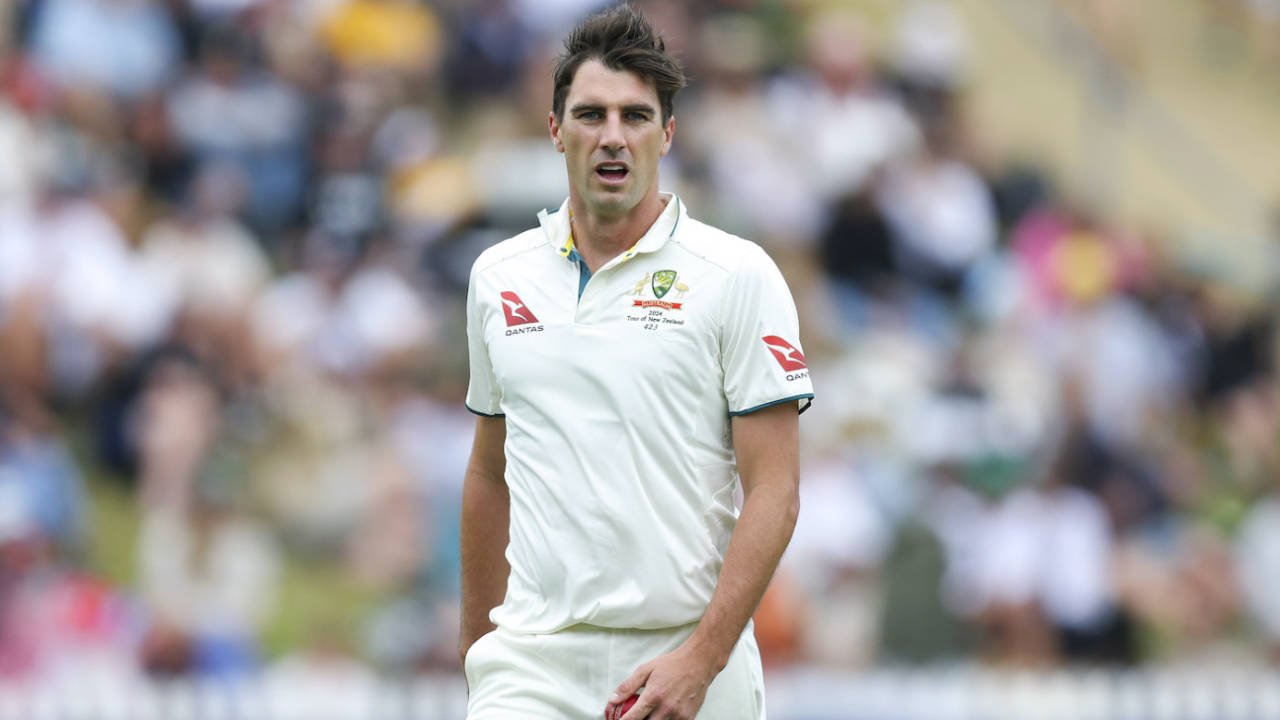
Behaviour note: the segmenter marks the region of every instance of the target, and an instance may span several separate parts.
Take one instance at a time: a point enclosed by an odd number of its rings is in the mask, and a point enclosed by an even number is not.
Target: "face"
[[[604,218],[624,216],[648,198],[656,200],[658,162],[669,150],[674,130],[674,118],[663,124],[658,96],[654,87],[633,72],[610,70],[597,60],[588,60],[579,67],[567,94],[563,118],[557,119],[552,112],[549,121],[552,139],[557,149],[565,155],[571,196],[578,207]]]

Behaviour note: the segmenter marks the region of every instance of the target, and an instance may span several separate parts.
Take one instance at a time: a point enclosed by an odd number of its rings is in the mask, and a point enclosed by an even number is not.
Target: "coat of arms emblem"
[[[676,280],[677,274],[675,270],[660,270],[653,273],[651,285],[653,291],[656,298],[663,298],[671,289]]]

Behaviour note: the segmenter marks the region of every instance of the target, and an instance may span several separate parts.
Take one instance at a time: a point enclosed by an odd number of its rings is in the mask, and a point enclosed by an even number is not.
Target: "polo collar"
[[[663,247],[673,235],[687,213],[683,204],[675,193],[661,193],[669,198],[665,208],[646,233],[629,249],[615,259],[619,262],[624,262],[639,254],[655,251]],[[549,211],[544,209],[538,213],[538,220],[551,246],[563,257],[576,260],[576,257],[570,258],[571,254],[576,255],[569,218],[570,212],[567,198],[558,209]]]

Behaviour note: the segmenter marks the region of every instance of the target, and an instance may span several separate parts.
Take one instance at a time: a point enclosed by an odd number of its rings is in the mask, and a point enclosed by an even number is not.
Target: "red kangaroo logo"
[[[780,337],[771,335],[762,338],[768,348],[784,371],[790,372],[807,369],[805,358],[799,350]]]
[[[539,322],[532,312],[514,292],[508,291],[502,291],[501,296],[505,316],[508,327]]]

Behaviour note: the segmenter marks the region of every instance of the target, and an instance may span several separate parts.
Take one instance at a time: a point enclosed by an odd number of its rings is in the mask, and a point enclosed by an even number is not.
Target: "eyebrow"
[[[587,111],[598,111],[602,112],[607,109],[603,104],[593,103],[580,103],[571,107],[568,111],[572,114]],[[635,103],[626,105],[620,109],[624,112],[645,112],[651,114],[656,114],[656,108],[647,103]]]

